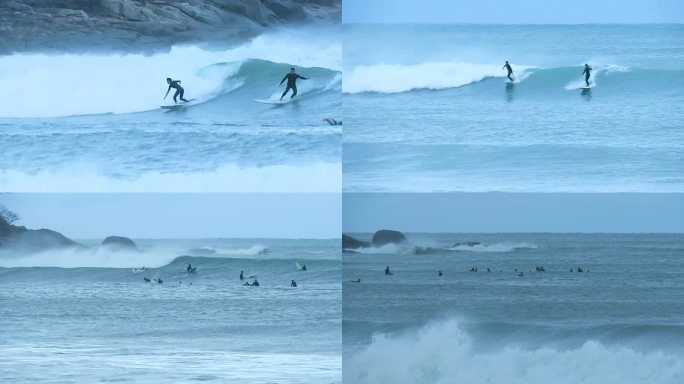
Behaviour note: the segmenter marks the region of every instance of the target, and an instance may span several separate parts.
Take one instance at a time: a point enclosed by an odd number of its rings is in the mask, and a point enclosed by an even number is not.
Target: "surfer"
[[[186,269],[186,272],[192,272],[193,270],[193,269],[190,263],[189,263]]]
[[[244,280],[244,271],[241,270],[239,278],[241,281]]]
[[[590,73],[593,68],[589,67],[589,65],[585,63],[583,74],[585,75],[585,79],[586,87],[590,87],[589,79],[590,77]]]
[[[301,270],[303,271],[307,271],[307,268],[305,264],[303,264]]]
[[[385,275],[391,275],[393,274],[390,270],[389,266],[386,266],[385,273],[384,271]]]
[[[301,79],[305,80],[309,79],[300,75],[295,72],[295,68],[291,67],[289,73],[284,76],[279,85],[281,85],[287,79],[287,84],[286,89],[281,96],[280,101],[287,93],[291,88],[293,92],[290,98],[294,98],[297,94],[296,79]]]
[[[165,96],[164,97],[165,100],[169,93],[172,88],[176,89],[175,93],[173,97],[174,101],[174,103],[177,103],[177,99],[178,97],[184,102],[188,102],[189,100],[184,99],[183,94],[184,96],[184,88],[180,85],[181,81],[182,80],[172,80],[171,78],[167,78],[166,80],[169,85]]]
[[[146,277],[144,277],[144,281],[147,282],[151,282],[151,279]]]
[[[252,284],[252,286],[258,286],[260,285],[256,278],[255,278]]]
[[[510,81],[510,82],[514,82],[514,80],[512,77],[513,70],[512,69],[508,61],[506,61],[504,67],[503,65],[502,69],[506,68],[508,72],[507,77]]]
[[[293,287],[297,287],[297,283],[293,280],[291,280],[291,285],[289,286]]]
[[[438,272],[438,276],[441,276],[439,277],[443,276],[442,272],[440,269]]]
[[[331,117],[326,117],[328,118],[323,119],[323,121],[326,121],[329,125],[334,126],[340,126],[342,125],[342,121],[339,121]]]
[[[524,276],[523,272],[521,272],[516,276],[520,277],[524,277]]]
[[[361,282],[361,278],[356,279],[358,280],[351,280],[350,282],[356,283],[360,283]]]

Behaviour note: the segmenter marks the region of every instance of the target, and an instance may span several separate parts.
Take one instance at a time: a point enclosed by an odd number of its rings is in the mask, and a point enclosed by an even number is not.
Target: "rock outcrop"
[[[407,240],[406,236],[401,232],[394,230],[379,230],[373,235],[372,242],[373,246],[382,246],[388,244],[398,244],[403,242]]]
[[[31,253],[53,250],[68,249],[82,249],[86,247],[70,239],[58,232],[47,229],[32,230],[25,228],[27,227],[11,225],[0,218],[0,250],[15,250],[20,252]]]
[[[351,236],[344,234],[342,236],[342,249],[345,250],[362,248],[371,246],[370,245],[370,244],[364,241],[359,240]]]
[[[316,22],[339,23],[341,19],[341,0],[335,0],[161,0],[3,0],[0,5],[0,53],[50,51],[94,51],[149,52],[161,49],[168,49],[172,44],[207,42],[235,43],[275,27]]]
[[[130,239],[126,237],[118,236],[109,236],[102,241],[102,246],[112,249],[125,250],[137,250],[137,245]]]

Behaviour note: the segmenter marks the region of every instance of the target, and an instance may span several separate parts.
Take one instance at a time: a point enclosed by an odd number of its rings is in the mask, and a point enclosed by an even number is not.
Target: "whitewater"
[[[507,25],[423,24],[378,25],[351,24],[344,27],[343,105],[346,122],[343,146],[344,190],[350,192],[483,192],[494,191],[521,192],[675,192],[684,190],[682,174],[684,134],[680,128],[684,102],[684,51],[677,42],[684,36],[682,25]],[[593,69],[589,90],[584,90],[583,65],[587,62]],[[512,65],[516,84],[507,84],[506,72],[502,67],[507,59]]]
[[[323,119],[329,117],[341,120],[341,47],[338,30],[308,27],[294,30],[275,30],[230,48],[175,46],[168,51],[151,54],[62,54],[20,53],[0,57],[0,79],[7,89],[0,97],[0,144],[6,151],[0,159],[0,184],[6,192],[240,192],[263,191],[314,192],[336,191],[341,188],[341,128],[329,126]],[[292,66],[310,80],[299,80],[299,95],[293,102],[283,105],[258,104],[253,99],[277,99],[285,88],[278,83]],[[188,106],[169,111],[159,107],[172,104],[173,91],[164,99],[167,77],[182,80],[186,98],[195,99]]]
[[[425,234],[409,234],[405,245],[376,252],[344,253],[343,265],[343,381],[351,383],[576,383],[679,383],[684,377],[684,320],[680,295],[684,273],[684,237],[679,234]],[[352,234],[356,238],[369,241],[373,234]],[[426,253],[410,252],[415,248],[432,249]],[[394,274],[386,277],[383,272],[387,265]],[[535,271],[543,265],[545,272]],[[469,272],[474,266],[479,272]]]
[[[86,383],[112,381],[127,383],[189,382],[221,383],[251,379],[259,382],[300,383],[341,383],[341,297],[339,240],[241,239],[135,239],[139,251],[118,251],[99,247],[99,240],[80,240],[89,249],[31,254],[6,250],[0,253],[0,299],[3,309],[0,325],[0,382]],[[255,275],[260,287],[245,287],[239,277],[242,270],[246,276]],[[307,272],[297,271],[296,262],[307,264]],[[188,263],[197,268],[195,273],[185,273]],[[290,287],[291,280],[297,281],[298,287]]]

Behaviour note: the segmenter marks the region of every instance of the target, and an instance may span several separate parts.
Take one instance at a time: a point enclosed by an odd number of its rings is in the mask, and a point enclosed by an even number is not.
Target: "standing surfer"
[[[164,97],[165,100],[169,93],[172,88],[176,89],[176,91],[173,97],[174,103],[177,103],[177,97],[178,97],[184,102],[188,102],[189,100],[184,99],[183,94],[184,96],[184,88],[180,85],[181,81],[182,80],[172,80],[171,78],[167,78],[167,84],[169,84],[169,86],[166,93]]]
[[[300,75],[295,72],[295,68],[290,68],[290,72],[285,75],[281,81],[279,85],[281,85],[287,79],[287,84],[286,89],[281,96],[280,101],[287,93],[291,88],[293,92],[290,98],[294,98],[297,94],[296,79],[301,79],[305,80],[309,79]]]
[[[585,63],[584,70],[582,74],[586,75],[585,76],[586,87],[590,87],[589,79],[590,77],[590,73],[593,68],[589,67],[589,65]]]
[[[501,68],[504,69],[504,68],[508,71],[507,78],[511,81],[509,82],[514,82],[514,80],[512,77],[513,70],[512,69],[508,61],[506,61],[504,66]]]

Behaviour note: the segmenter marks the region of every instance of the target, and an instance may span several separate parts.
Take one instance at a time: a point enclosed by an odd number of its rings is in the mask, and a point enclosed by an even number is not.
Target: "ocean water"
[[[681,383],[684,378],[684,302],[681,294],[684,282],[684,236],[676,234],[407,234],[410,244],[403,246],[390,245],[357,253],[344,253],[343,268],[343,382],[348,383],[569,383]],[[385,266],[390,266],[393,276],[384,276]],[[358,234],[357,238],[370,239],[371,234]],[[546,272],[535,272],[536,266],[543,266]],[[524,277],[517,277],[515,270],[524,271]],[[479,242],[473,246],[456,243]],[[569,271],[582,267],[583,273]],[[351,283],[358,277],[362,283]]]
[[[0,257],[0,381],[8,383],[87,383],[100,382],[151,383],[226,382],[249,381],[264,383],[341,383],[341,297],[339,240],[208,239],[204,240],[136,240],[142,251],[133,253],[98,250],[59,252],[31,255],[4,252]],[[261,286],[244,287],[238,277],[241,270],[247,275],[256,274]],[[196,249],[212,249],[216,252],[209,256],[189,256],[203,252]],[[188,262],[197,268],[197,274],[184,273]],[[295,261],[305,264],[308,270],[302,273],[296,269]],[[145,283],[144,278],[162,279],[163,284]],[[290,288],[291,279],[297,280],[298,287]],[[151,269],[145,271],[133,271],[144,265]],[[95,247],[98,242],[87,242]]]
[[[341,120],[341,46],[338,29],[322,28],[273,31],[233,47],[177,46],[168,51],[151,54],[17,54],[0,57],[0,80],[6,89],[0,97],[0,145],[4,149],[0,161],[0,182],[3,191],[30,192],[221,192],[282,191],[301,192],[338,191],[341,187],[341,129],[323,121],[327,116]],[[282,105],[256,103],[254,99],[278,99],[286,86],[277,85],[292,66],[310,80],[298,80],[299,93],[293,102]],[[195,100],[187,107],[169,111],[160,106],[172,104],[173,92],[163,101],[167,77],[182,80],[186,98]]]
[[[684,191],[684,134],[681,117],[684,113],[684,25],[577,25],[573,26],[529,25],[349,25],[344,26],[343,44],[344,176],[344,191],[391,192],[469,191],[582,192],[641,192]],[[592,65],[592,90],[580,90],[584,62]],[[502,67],[506,59],[511,63],[518,84],[507,85]]]

